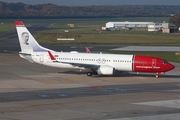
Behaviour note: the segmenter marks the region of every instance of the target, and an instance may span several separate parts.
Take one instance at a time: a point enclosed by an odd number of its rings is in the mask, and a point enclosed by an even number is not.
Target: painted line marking
[[[104,88],[104,86],[91,86],[91,88],[96,89]]]
[[[160,101],[148,102],[134,103],[132,104],[141,105],[145,105],[152,106],[156,106],[165,107],[176,108],[180,109],[180,100],[167,100],[165,101]]]
[[[67,94],[58,94],[58,96],[63,97],[69,97],[69,95]]]
[[[50,98],[50,96],[45,94],[41,94],[43,95],[39,95],[40,97],[45,98]]]
[[[174,114],[165,114],[157,115],[145,116],[137,117],[125,118],[121,118],[109,119],[105,119],[108,120],[179,120],[180,118],[180,113],[176,113]]]

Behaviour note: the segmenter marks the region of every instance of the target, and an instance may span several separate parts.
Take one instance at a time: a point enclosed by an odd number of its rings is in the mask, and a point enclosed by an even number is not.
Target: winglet
[[[88,47],[86,47],[86,53],[91,53]]]
[[[48,53],[52,61],[53,61],[57,60],[55,58],[49,50]]]
[[[18,26],[24,26],[23,22],[19,20],[17,20],[16,22],[15,20],[15,25]]]

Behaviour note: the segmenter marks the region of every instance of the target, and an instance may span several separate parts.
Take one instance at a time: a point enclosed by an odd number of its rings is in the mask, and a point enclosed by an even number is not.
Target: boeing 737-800
[[[150,56],[136,55],[114,54],[101,54],[95,53],[87,54],[89,53],[67,52],[57,52],[53,50],[40,46],[33,36],[32,35],[25,26],[22,21],[15,21],[18,36],[20,44],[21,50],[19,53],[20,56],[25,59],[31,61],[29,62],[33,62],[48,66],[62,68],[85,69],[90,71],[87,72],[87,76],[92,76],[93,74],[102,75],[114,75],[116,70],[119,71],[140,72],[155,73],[155,74],[157,78],[159,74],[164,74],[164,73],[173,69],[174,69],[174,66],[165,60],[161,58]]]

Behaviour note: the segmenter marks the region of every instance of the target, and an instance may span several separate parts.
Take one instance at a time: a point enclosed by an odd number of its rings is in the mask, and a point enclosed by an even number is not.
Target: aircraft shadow
[[[92,77],[155,77],[155,72],[154,74],[152,73],[138,73],[138,74],[134,72],[135,73],[131,72],[133,73],[127,72],[123,72],[117,71],[116,70],[115,75],[92,75]],[[81,71],[72,70],[68,71],[58,72],[58,74],[62,74],[73,75],[86,75],[87,73],[87,71]],[[163,74],[165,75],[159,75],[160,78],[180,78],[180,75],[169,75]]]

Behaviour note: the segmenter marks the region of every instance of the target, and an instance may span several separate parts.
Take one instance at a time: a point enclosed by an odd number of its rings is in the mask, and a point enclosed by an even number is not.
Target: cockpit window
[[[167,64],[167,61],[161,61],[162,64]]]

